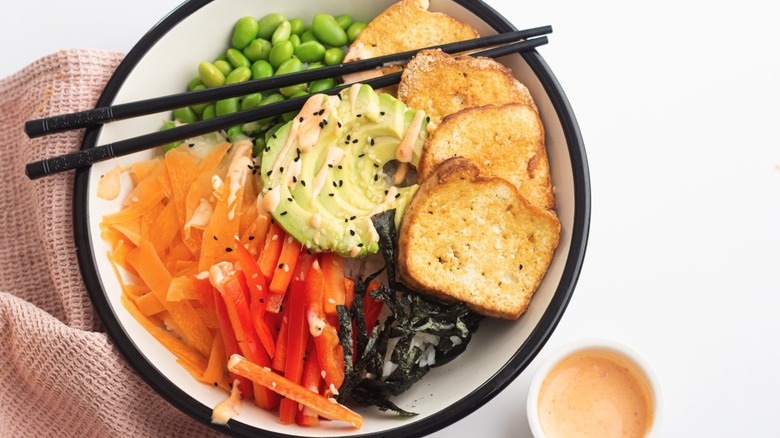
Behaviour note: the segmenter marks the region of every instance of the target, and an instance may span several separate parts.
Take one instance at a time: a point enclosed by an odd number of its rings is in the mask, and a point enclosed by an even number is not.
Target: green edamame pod
[[[235,113],[239,110],[239,97],[229,98],[220,100],[216,102],[216,115],[219,116]]]
[[[343,30],[345,31],[352,25],[354,21],[352,17],[348,14],[342,14],[334,18],[336,21]]]
[[[313,69],[321,68],[325,66],[323,62],[314,62],[316,63],[312,63],[308,64],[307,69],[308,70],[315,70]]]
[[[336,81],[332,78],[324,78],[326,79],[321,79],[313,81],[309,84],[308,91],[309,93],[314,94],[330,89],[336,86]]]
[[[259,60],[252,63],[251,69],[252,79],[260,79],[273,76],[274,71],[272,65],[266,60]]]
[[[291,33],[291,26],[289,21],[284,21],[278,26],[272,35],[271,40],[272,45],[276,44],[282,41],[289,40]]]
[[[366,28],[367,24],[366,22],[355,22],[351,25],[350,25],[346,32],[348,38],[348,42],[350,43],[354,42],[360,33]]]
[[[261,18],[258,22],[259,29],[258,30],[258,37],[269,40],[274,32],[281,23],[287,21],[285,16],[280,13],[271,13]]]
[[[214,87],[224,85],[225,80],[225,76],[220,69],[213,64],[206,61],[204,61],[199,64],[198,69],[199,76],[201,77],[203,83],[208,87]]]
[[[244,96],[241,100],[241,104],[240,106],[241,110],[245,110],[257,107],[263,98],[262,93],[258,92],[254,93]]]
[[[344,60],[345,54],[344,50],[339,47],[332,47],[325,51],[324,60],[325,64],[329,66],[339,64]]]
[[[303,62],[310,63],[323,61],[326,49],[322,44],[317,41],[308,41],[300,44],[294,51],[295,56]]]
[[[226,56],[228,61],[233,68],[236,68],[241,66],[250,67],[251,63],[247,57],[240,51],[234,48],[229,48],[226,52]]]
[[[216,105],[213,103],[207,105],[203,111],[201,116],[203,120],[207,120],[216,117]]]
[[[291,29],[291,34],[296,35],[300,36],[304,31],[305,27],[305,25],[302,19],[298,18],[295,18],[288,21],[290,21]]]
[[[166,152],[176,147],[177,147],[183,143],[182,141],[177,141],[162,146],[163,150]],[[176,127],[175,123],[171,121],[167,121],[169,122],[164,123],[160,130],[164,130],[171,129]]]
[[[259,29],[259,25],[256,19],[250,16],[246,16],[238,20],[234,26],[231,41],[233,47],[238,50],[243,50],[250,42],[256,38]]]
[[[272,46],[271,42],[267,40],[260,38],[256,38],[245,48],[243,49],[243,53],[250,61],[254,62],[260,60],[267,60],[271,50]]]
[[[258,106],[263,106],[271,104],[280,102],[285,100],[285,98],[282,94],[278,93],[268,95],[259,102]],[[272,116],[257,121],[261,124],[266,124],[272,122],[277,116]]]
[[[233,84],[237,83],[244,82],[250,79],[252,75],[250,68],[245,66],[239,66],[230,73],[226,78],[225,83],[228,84]]]
[[[293,57],[294,49],[291,42],[289,40],[285,40],[280,42],[272,47],[270,54],[268,59],[270,63],[274,68],[278,68],[283,62]]]
[[[347,42],[347,37],[345,32],[333,16],[328,14],[318,14],[313,18],[312,25],[312,29],[317,39],[321,42],[330,46],[339,47],[345,45]]]
[[[214,62],[214,66],[218,68],[222,73],[225,77],[228,76],[233,69],[233,66],[226,60],[217,60]]]

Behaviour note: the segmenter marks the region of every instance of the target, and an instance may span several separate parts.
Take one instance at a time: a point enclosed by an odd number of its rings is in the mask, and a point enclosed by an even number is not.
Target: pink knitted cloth
[[[211,436],[217,433],[179,411],[150,389],[122,358],[104,331],[91,305],[77,265],[72,226],[73,172],[68,172],[30,182],[24,174],[25,163],[77,150],[84,131],[69,132],[31,140],[22,132],[25,120],[92,108],[109,77],[122,59],[123,54],[88,50],[70,50],[52,54],[37,61],[16,74],[0,81],[0,277],[0,436],[4,437]]]

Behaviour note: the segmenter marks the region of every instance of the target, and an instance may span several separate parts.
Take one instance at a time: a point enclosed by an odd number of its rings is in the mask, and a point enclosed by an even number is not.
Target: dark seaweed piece
[[[339,326],[339,340],[343,350],[345,375],[351,374],[353,371],[353,345],[352,341],[353,337],[352,328],[352,319],[349,309],[343,305],[337,305],[336,307]]]
[[[397,235],[395,225],[395,218],[396,210],[392,209],[375,215],[371,217],[371,219],[379,237],[379,247],[385,262],[387,271],[388,285],[392,290],[396,290],[396,278],[395,267],[396,261],[395,257],[397,244]]]

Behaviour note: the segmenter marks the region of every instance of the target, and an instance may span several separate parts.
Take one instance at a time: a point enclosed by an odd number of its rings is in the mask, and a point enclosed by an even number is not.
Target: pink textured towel
[[[123,54],[86,50],[61,51],[43,58],[16,74],[0,81],[0,236],[0,437],[88,436],[92,437],[177,436],[210,436],[218,433],[180,412],[155,393],[126,363],[103,330],[90,302],[77,265],[72,226],[73,172],[68,172],[30,182],[24,174],[25,163],[77,150],[84,131],[69,132],[31,140],[22,132],[25,120],[92,108]]]

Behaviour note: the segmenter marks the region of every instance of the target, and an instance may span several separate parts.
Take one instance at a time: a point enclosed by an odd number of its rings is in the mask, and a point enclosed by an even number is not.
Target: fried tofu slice
[[[511,182],[523,197],[536,207],[548,210],[554,208],[555,203],[545,142],[544,129],[538,113],[527,104],[514,103],[500,106],[490,105],[465,109],[445,117],[424,143],[422,155],[417,170],[419,180],[425,180],[433,173],[439,164],[452,157],[464,157],[476,165],[481,176],[496,176]]]
[[[528,88],[515,78],[510,69],[491,58],[466,56],[454,57],[439,50],[425,50],[420,52],[407,64],[398,87],[398,98],[411,108],[425,111],[436,127],[445,116],[467,108],[489,105],[502,105],[510,103],[522,103],[538,111]]]
[[[515,320],[528,308],[530,300],[546,273],[558,244],[561,226],[555,212],[534,207],[523,198],[512,184],[501,178],[480,176],[478,167],[465,158],[455,157],[440,164],[429,178],[424,181],[410,202],[404,214],[399,231],[398,275],[401,280],[410,287],[443,300],[465,302],[469,307],[486,316]]]
[[[373,19],[350,46],[345,57],[345,62],[374,57],[475,38],[479,36],[476,30],[469,25],[442,13],[428,11],[429,5],[429,0],[401,0],[389,7]]]

